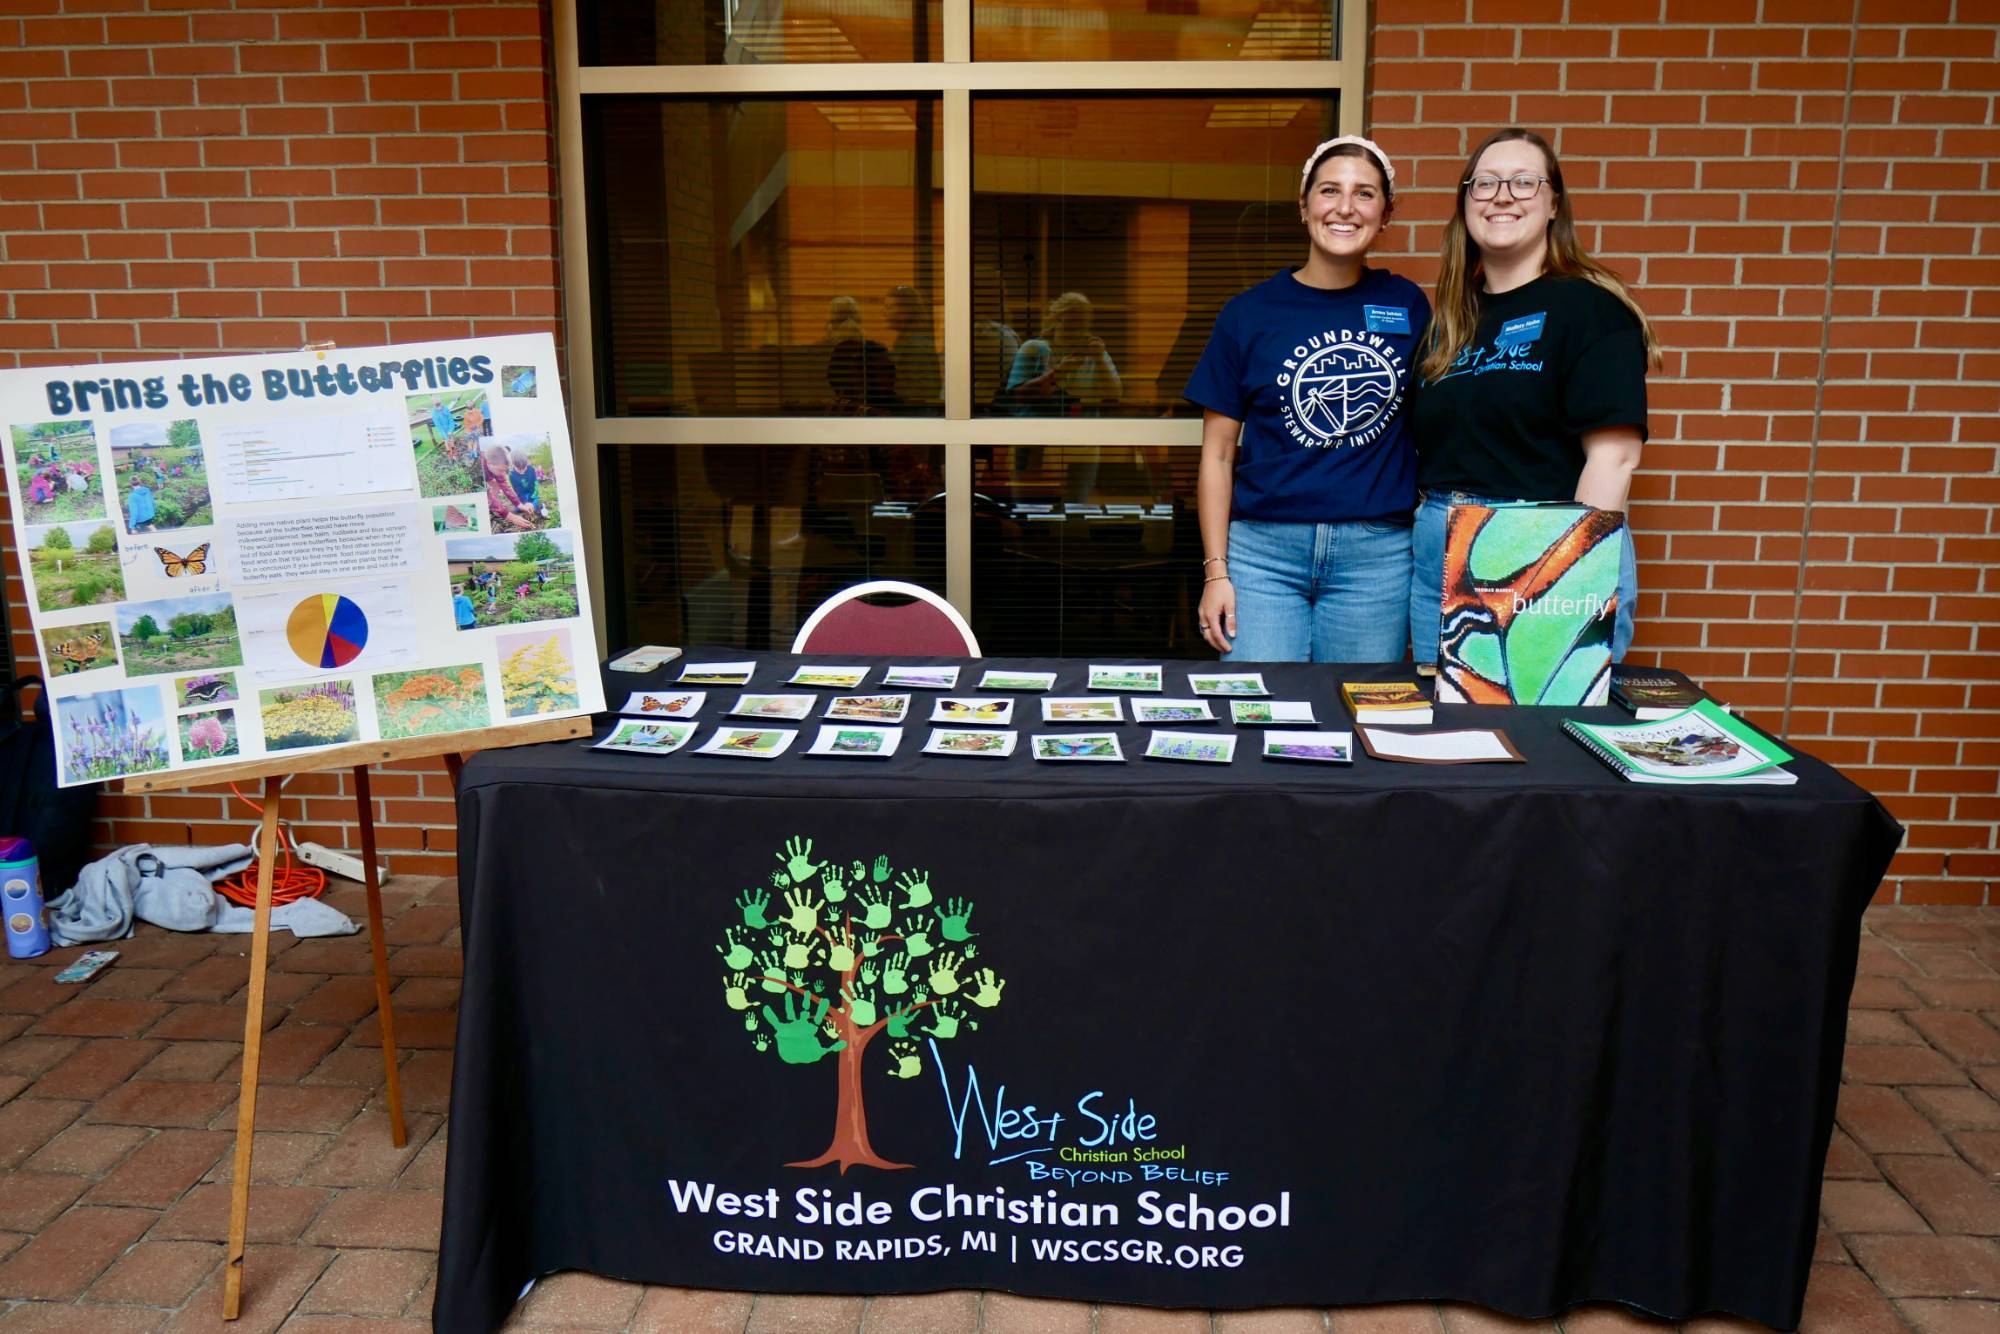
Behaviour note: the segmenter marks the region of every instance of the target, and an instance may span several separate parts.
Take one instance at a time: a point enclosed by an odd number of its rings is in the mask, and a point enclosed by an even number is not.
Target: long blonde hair
[[[1469,181],[1484,153],[1497,142],[1524,141],[1536,147],[1544,157],[1555,206],[1547,237],[1545,272],[1588,280],[1612,294],[1633,314],[1641,327],[1648,367],[1657,370],[1663,365],[1662,351],[1652,323],[1617,275],[1589,255],[1578,239],[1560,164],[1552,147],[1539,133],[1513,126],[1490,134],[1472,153],[1461,175],[1455,208],[1445,230],[1431,323],[1419,355],[1418,374],[1421,381],[1436,381],[1472,344],[1478,319],[1481,260],[1464,222],[1464,204]]]

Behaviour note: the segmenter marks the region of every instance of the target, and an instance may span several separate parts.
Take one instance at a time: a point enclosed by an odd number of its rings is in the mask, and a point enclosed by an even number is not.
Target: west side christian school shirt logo
[[[1306,338],[1284,359],[1275,383],[1281,391],[1281,417],[1286,431],[1295,442],[1305,448],[1349,448],[1369,445],[1387,430],[1402,399],[1407,375],[1404,359],[1388,339],[1377,333],[1347,329],[1332,329]]]

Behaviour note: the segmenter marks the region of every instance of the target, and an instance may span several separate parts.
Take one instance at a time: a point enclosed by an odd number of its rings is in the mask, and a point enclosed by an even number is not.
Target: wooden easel
[[[256,903],[251,947],[222,1318],[234,1321],[240,1312],[269,947],[273,867],[283,789],[290,776],[347,767],[354,774],[370,939],[393,1145],[400,1148],[407,1142],[401,1097],[368,772],[370,764],[443,757],[456,792],[466,753],[589,735],[592,720],[586,715],[418,738],[346,744],[301,755],[274,756],[239,764],[124,779],[123,792],[142,793],[218,783],[264,780],[264,804],[257,846]]]

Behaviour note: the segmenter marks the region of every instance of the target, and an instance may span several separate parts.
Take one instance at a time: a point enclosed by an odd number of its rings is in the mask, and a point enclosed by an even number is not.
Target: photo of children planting
[[[164,423],[138,423],[113,427],[110,436],[116,493],[126,532],[134,534],[161,532],[213,523],[213,513],[198,427],[193,419]]]
[[[462,630],[572,617],[578,614],[578,605],[572,537],[568,532],[529,532],[518,535],[448,539],[445,544],[455,625]]]
[[[164,769],[168,766],[167,725],[157,688],[104,691],[56,701],[57,731],[65,780],[71,782],[90,781]]]
[[[69,674],[116,665],[115,639],[109,622],[91,622],[76,625],[44,629],[41,633],[45,663],[52,674]]]
[[[377,674],[372,682],[381,737],[391,739],[470,730],[489,726],[492,722],[483,667],[477,664]]]
[[[124,605],[114,613],[128,676],[188,672],[208,668],[236,666],[242,663],[234,604],[229,594],[212,594]]]
[[[411,395],[406,398],[409,431],[413,447],[421,495],[428,498],[452,496],[481,490],[480,451],[492,434],[493,429],[484,388],[474,388],[446,394]]]
[[[127,594],[115,533],[108,520],[96,519],[56,525],[29,533],[28,567],[35,590],[37,608],[43,612],[124,600]]]
[[[338,680],[311,685],[269,689],[259,692],[260,712],[267,751],[328,745],[357,740],[359,732],[352,681]]]
[[[500,659],[500,676],[508,717],[524,717],[575,708],[578,704],[575,667],[566,630],[502,634],[495,639]]]
[[[220,758],[240,754],[235,709],[224,708],[218,710],[179,717],[177,721],[182,755],[187,760]]]
[[[16,482],[24,509],[21,519],[28,524],[58,523],[106,516],[93,424],[86,420],[11,427]]]
[[[560,521],[551,441],[547,435],[517,434],[486,441],[481,453],[490,531],[497,534],[555,527]]]

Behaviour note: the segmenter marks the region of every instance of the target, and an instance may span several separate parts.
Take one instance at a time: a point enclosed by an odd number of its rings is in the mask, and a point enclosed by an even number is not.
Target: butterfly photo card
[[[224,540],[213,527],[181,533],[127,535],[120,539],[118,549],[129,598],[137,600],[182,596],[220,590],[225,583],[227,562],[224,558]]]

